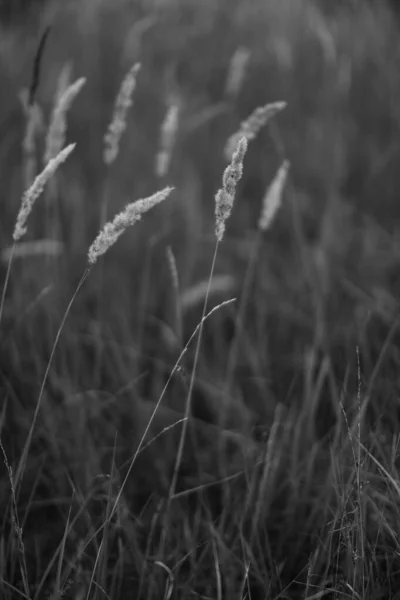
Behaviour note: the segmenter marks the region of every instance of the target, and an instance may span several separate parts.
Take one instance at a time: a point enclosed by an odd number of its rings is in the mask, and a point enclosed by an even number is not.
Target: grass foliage
[[[40,3],[36,10],[16,2],[21,14],[0,1],[0,163],[1,167],[0,450],[0,597],[5,600],[241,599],[396,599],[400,588],[400,412],[399,397],[400,305],[400,202],[400,40],[397,16],[385,1],[247,0],[76,0],[66,3]]]

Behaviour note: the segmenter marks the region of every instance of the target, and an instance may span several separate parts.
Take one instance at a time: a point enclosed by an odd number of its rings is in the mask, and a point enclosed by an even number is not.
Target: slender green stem
[[[91,269],[89,266],[83,274],[65,312],[59,328],[56,335],[41,386],[34,414],[28,435],[18,467],[15,478],[15,488],[22,482],[22,480],[26,464],[27,457],[32,440],[34,427],[36,423],[44,392],[56,350],[60,337],[73,303],[79,291],[89,275]]]

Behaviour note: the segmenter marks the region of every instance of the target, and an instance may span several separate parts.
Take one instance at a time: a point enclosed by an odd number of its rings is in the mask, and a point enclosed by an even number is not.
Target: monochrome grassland
[[[112,0],[0,4],[0,600],[255,599],[400,599],[400,331],[400,27],[391,3],[378,0],[329,3],[315,0]]]

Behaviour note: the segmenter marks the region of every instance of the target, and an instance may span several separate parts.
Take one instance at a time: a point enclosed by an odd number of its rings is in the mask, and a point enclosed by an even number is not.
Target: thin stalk
[[[244,330],[245,312],[248,305],[250,295],[251,285],[253,281],[256,267],[257,257],[259,253],[262,237],[262,233],[258,229],[256,239],[253,245],[251,254],[246,271],[243,286],[243,293],[240,299],[238,311],[235,322],[235,331],[233,340],[229,351],[225,379],[224,394],[229,395],[233,381],[234,370],[237,363],[239,347],[239,343]],[[224,413],[223,418],[227,417]],[[220,425],[224,426],[224,422]]]
[[[13,243],[8,263],[6,275],[3,289],[0,304],[0,325],[1,323],[3,313],[6,294],[10,277],[12,263],[15,249],[15,242],[13,242]]]
[[[144,432],[140,440],[137,448],[132,458],[127,472],[116,497],[113,508],[109,517],[110,521],[116,510],[120,499],[125,488],[126,483],[129,477],[137,457],[141,451],[145,440],[158,410],[164,397],[168,387],[173,377],[178,370],[181,362],[189,346],[192,341],[202,328],[204,321],[208,319],[216,310],[235,301],[235,299],[230,299],[215,307],[204,316],[193,332],[179,356],[163,389],[151,415]]]
[[[200,328],[196,346],[194,362],[191,375],[184,416],[184,420],[178,448],[177,456],[171,483],[168,496],[166,515],[167,513],[171,499],[175,492],[177,481],[179,468],[182,460],[184,444],[186,439],[188,424],[191,413],[192,398],[193,394],[196,372],[200,354],[200,349],[204,324],[210,290],[214,272],[219,244],[219,241],[217,240],[215,247],[209,279],[203,309]]]
[[[33,435],[33,431],[36,423],[44,392],[56,350],[60,337],[73,303],[78,293],[89,275],[91,269],[89,266],[83,274],[65,312],[59,328],[56,335],[41,386],[34,414],[33,419],[18,467],[15,478],[15,486],[17,487],[22,481],[28,453],[31,443]]]
[[[192,399],[196,374],[197,367],[199,359],[203,328],[211,285],[215,267],[217,254],[219,246],[219,240],[217,239],[214,252],[203,309],[197,341],[193,366],[190,380],[188,393],[185,408],[184,419],[175,462],[173,474],[166,502],[162,532],[159,549],[159,556],[162,557],[164,553],[165,545],[168,533],[168,524],[167,519],[172,498],[175,494],[179,470],[182,461],[184,446],[187,435],[189,419],[191,414]]]

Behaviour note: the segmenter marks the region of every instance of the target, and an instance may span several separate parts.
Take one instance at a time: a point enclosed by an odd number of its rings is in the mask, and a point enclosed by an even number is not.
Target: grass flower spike
[[[74,149],[76,144],[71,144],[64,148],[55,158],[51,159],[45,168],[35,179],[32,185],[24,194],[22,200],[20,209],[13,234],[13,238],[15,242],[19,241],[27,231],[26,222],[32,210],[35,201],[42,192],[46,184],[54,174],[58,168],[68,157]]]
[[[227,78],[225,86],[225,93],[229,96],[233,97],[238,95],[243,85],[243,83],[246,73],[246,68],[250,59],[251,53],[249,48],[241,46],[234,52],[229,65]]]
[[[94,265],[99,257],[107,252],[108,249],[113,245],[129,226],[133,225],[140,220],[143,214],[167,198],[173,189],[172,187],[167,187],[162,190],[147,198],[128,204],[123,211],[115,216],[113,221],[106,223],[104,227],[100,232],[89,249],[88,254],[88,259],[89,265]]]
[[[47,136],[45,153],[44,157],[45,163],[47,163],[58,154],[65,142],[66,122],[66,115],[72,104],[72,103],[86,82],[86,78],[82,77],[67,87],[61,95],[57,99],[54,108]]]
[[[263,201],[263,205],[258,225],[261,231],[266,231],[270,226],[281,204],[282,194],[288,175],[290,165],[289,161],[285,160],[278,170],[272,182],[266,192]]]
[[[176,135],[178,128],[179,112],[180,108],[178,103],[174,103],[169,107],[161,127],[161,135],[160,146],[156,160],[156,173],[158,177],[162,177],[166,175],[168,171]]]
[[[215,231],[218,242],[222,241],[225,230],[225,223],[231,212],[233,205],[236,186],[242,176],[243,170],[243,161],[248,146],[246,138],[242,137],[239,141],[237,148],[232,157],[231,164],[225,170],[223,176],[223,187],[217,193],[215,199],[216,228]]]
[[[104,138],[104,144],[103,159],[105,164],[109,165],[113,163],[118,155],[120,139],[126,127],[126,121],[127,113],[132,104],[132,98],[136,85],[137,76],[141,65],[137,62],[130,70],[124,79],[115,102],[114,110],[112,119]]]
[[[245,137],[249,141],[254,139],[262,128],[267,124],[269,120],[286,107],[286,102],[275,102],[255,109],[248,118],[241,123],[239,130],[228,139],[225,148],[225,155],[228,161],[230,159],[237,145],[238,141],[241,137]]]

